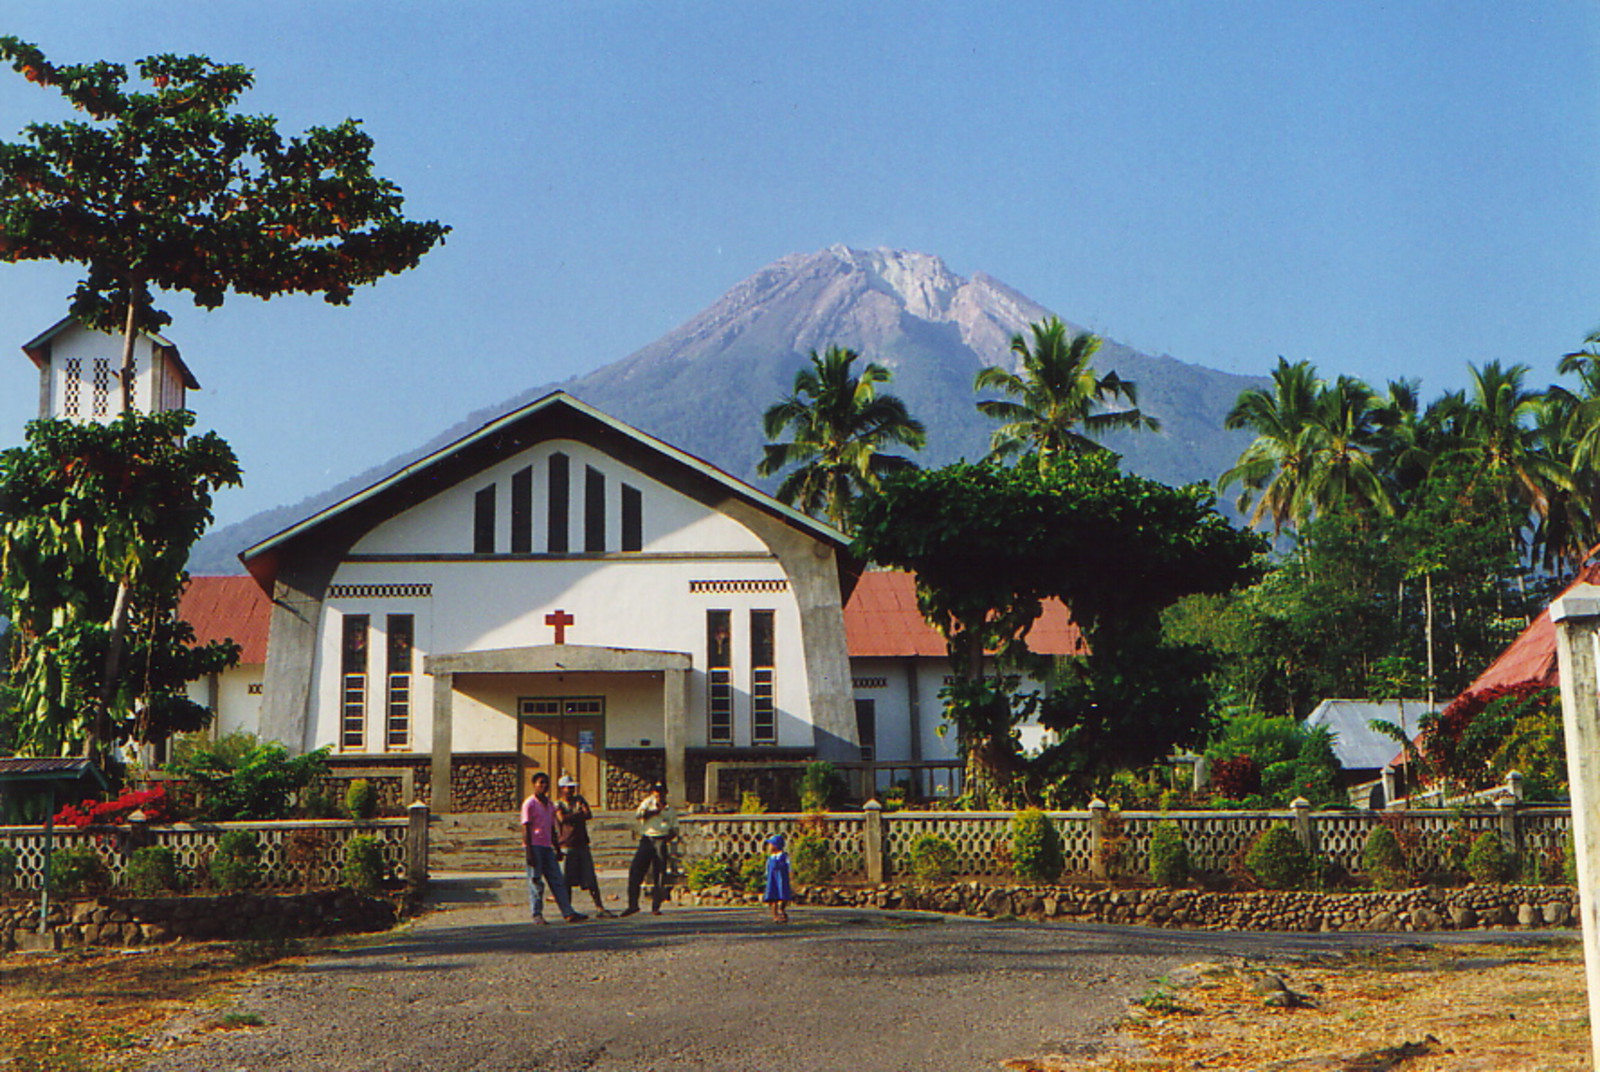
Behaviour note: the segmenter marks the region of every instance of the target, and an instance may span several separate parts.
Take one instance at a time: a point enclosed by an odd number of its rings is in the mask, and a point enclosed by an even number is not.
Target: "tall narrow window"
[[[360,750],[364,747],[367,697],[368,644],[369,615],[345,615],[342,625],[341,675],[341,709],[340,750]]]
[[[64,362],[62,384],[63,401],[62,410],[65,417],[76,418],[80,413],[80,401],[82,385],[82,366],[80,358],[69,358]]]
[[[92,398],[92,417],[103,418],[108,416],[111,381],[110,361],[106,358],[93,358]]]
[[[411,689],[414,642],[414,616],[410,614],[392,614],[387,616],[387,689],[385,746],[387,750],[405,750],[410,745],[411,713]]]
[[[510,519],[511,523],[510,549],[513,554],[525,554],[532,552],[533,512],[532,467],[525,467],[513,473],[511,479]]]
[[[476,492],[474,514],[474,554],[493,554],[495,550],[496,506],[496,490],[493,484]]]
[[[547,550],[553,554],[565,554],[568,550],[569,506],[570,496],[569,482],[570,478],[569,460],[567,455],[558,452],[551,455],[548,462],[548,471]]]
[[[875,699],[855,699],[855,710],[861,759],[866,762],[874,762],[876,732]]]
[[[605,476],[593,467],[586,467],[585,478],[585,551],[593,553],[606,551],[606,527]]]
[[[642,496],[640,490],[624,483],[621,487],[620,501],[621,531],[621,551],[626,552],[637,552],[642,550]]]
[[[710,743],[730,745],[733,741],[732,653],[731,614],[730,610],[707,610],[708,738]]]
[[[751,610],[750,617],[752,742],[759,744],[775,744],[777,739],[774,689],[775,659],[775,613],[771,610]]]

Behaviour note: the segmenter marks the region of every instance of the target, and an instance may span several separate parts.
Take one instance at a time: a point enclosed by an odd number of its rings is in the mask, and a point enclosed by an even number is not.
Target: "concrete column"
[[[921,719],[922,715],[919,683],[918,662],[914,657],[905,661],[908,700],[909,740],[909,760],[914,763],[919,763],[922,759]],[[920,794],[921,789],[913,783],[912,789],[914,794]]]
[[[886,852],[885,823],[881,804],[874,799],[866,802],[863,808],[863,837],[866,877],[868,883],[881,884],[888,882],[888,860]]]
[[[453,709],[454,675],[447,672],[435,672],[433,676],[433,712],[431,764],[432,808],[442,813],[454,812],[454,806],[451,782],[451,763],[453,747]]]
[[[1207,788],[1210,783],[1210,760],[1205,755],[1199,755],[1192,768],[1192,790],[1197,793]]]
[[[1523,775],[1517,771],[1509,771],[1506,775],[1506,788],[1514,800],[1520,805],[1525,799],[1524,780]]]
[[[1397,772],[1392,766],[1385,766],[1381,772],[1381,782],[1383,797],[1383,806],[1387,808],[1394,804],[1399,795]]]
[[[1108,870],[1104,856],[1104,845],[1105,837],[1104,830],[1108,806],[1106,802],[1098,798],[1094,798],[1088,804],[1091,845],[1091,873],[1095,878],[1104,879],[1108,877]]]
[[[429,811],[427,804],[417,801],[407,806],[408,824],[406,844],[407,883],[415,888],[425,885],[428,879],[428,833]]]
[[[1517,826],[1517,801],[1509,796],[1502,795],[1496,798],[1494,802],[1497,825],[1502,845],[1506,853],[1516,861],[1520,853],[1520,842]]]
[[[1580,902],[1580,917],[1585,951],[1591,1039],[1595,1066],[1600,1069],[1600,682],[1597,678],[1600,638],[1600,587],[1580,584],[1552,604],[1549,612],[1556,627],[1557,645]]]
[[[1315,834],[1310,801],[1303,797],[1297,797],[1291,803],[1294,831],[1303,848],[1312,855],[1316,854]]]
[[[687,800],[686,750],[688,737],[687,714],[689,686],[688,670],[662,670],[663,688],[663,710],[666,782],[669,799],[681,807]]]

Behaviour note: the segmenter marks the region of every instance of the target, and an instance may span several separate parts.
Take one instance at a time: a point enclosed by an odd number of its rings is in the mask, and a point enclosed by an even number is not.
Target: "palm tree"
[[[1505,368],[1497,361],[1490,361],[1481,368],[1469,365],[1472,385],[1460,417],[1462,444],[1459,449],[1477,461],[1487,475],[1501,483],[1509,497],[1519,499],[1541,519],[1547,515],[1552,492],[1571,485],[1570,469],[1540,449],[1538,423],[1542,395],[1524,386],[1529,367],[1518,363]]]
[[[861,356],[853,350],[830,345],[823,356],[811,351],[808,365],[797,372],[791,394],[765,412],[762,425],[769,442],[756,472],[769,477],[791,465],[795,466],[778,488],[776,497],[814,516],[823,515],[833,526],[844,528],[850,503],[861,489],[876,488],[885,474],[916,467],[909,458],[879,452],[884,445],[897,444],[920,450],[927,438],[923,424],[910,416],[903,402],[893,395],[877,393],[876,386],[891,381],[892,373],[880,364],[868,363],[856,377],[851,366]],[[780,443],[775,440],[792,429],[791,441]]]
[[[1226,429],[1252,429],[1257,436],[1245,449],[1234,466],[1217,477],[1219,491],[1237,483],[1242,487],[1236,505],[1241,512],[1248,511],[1251,526],[1258,526],[1270,518],[1275,535],[1287,524],[1298,525],[1310,517],[1306,489],[1312,451],[1315,447],[1315,407],[1321,384],[1310,361],[1289,362],[1280,356],[1271,376],[1272,389],[1252,388],[1242,392],[1223,422]]]
[[[1032,342],[1019,333],[1013,336],[1010,349],[1020,357],[1017,374],[996,365],[979,370],[974,382],[974,390],[995,389],[1011,398],[978,400],[978,411],[1003,423],[991,436],[991,457],[1002,458],[1033,450],[1046,469],[1057,454],[1104,449],[1089,436],[1122,428],[1159,430],[1160,422],[1137,409],[1137,386],[1111,372],[1099,377],[1091,365],[1102,340],[1089,332],[1069,337],[1066,325],[1054,316],[1043,322],[1029,324]]]

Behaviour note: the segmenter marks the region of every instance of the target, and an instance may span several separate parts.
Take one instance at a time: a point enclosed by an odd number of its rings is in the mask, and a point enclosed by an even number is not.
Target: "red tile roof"
[[[264,664],[266,660],[271,604],[253,577],[243,576],[193,576],[180,601],[179,614],[193,627],[198,643],[230,639],[241,645],[241,664]]]
[[[897,571],[870,571],[863,574],[844,609],[845,628],[850,657],[898,657],[911,656],[946,657],[947,651],[943,638],[925,620],[918,609],[913,574]],[[1054,598],[1044,603],[1044,611],[1027,636],[1028,648],[1042,654],[1080,654],[1088,650],[1066,607]]]
[[[1512,685],[1533,681],[1549,687],[1559,684],[1554,626],[1547,607],[1472,683],[1465,691],[1470,692],[1492,686]],[[1580,584],[1600,584],[1600,561],[1584,566],[1563,594]]]

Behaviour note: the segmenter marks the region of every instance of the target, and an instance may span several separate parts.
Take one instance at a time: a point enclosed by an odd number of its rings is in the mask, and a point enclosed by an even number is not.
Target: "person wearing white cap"
[[[594,863],[587,824],[592,817],[591,805],[578,793],[579,783],[569,774],[562,774],[557,782],[556,829],[558,844],[564,855],[564,875],[567,887],[573,896],[579,889],[588,890],[595,903],[597,917],[607,918],[613,915],[604,907]]]

